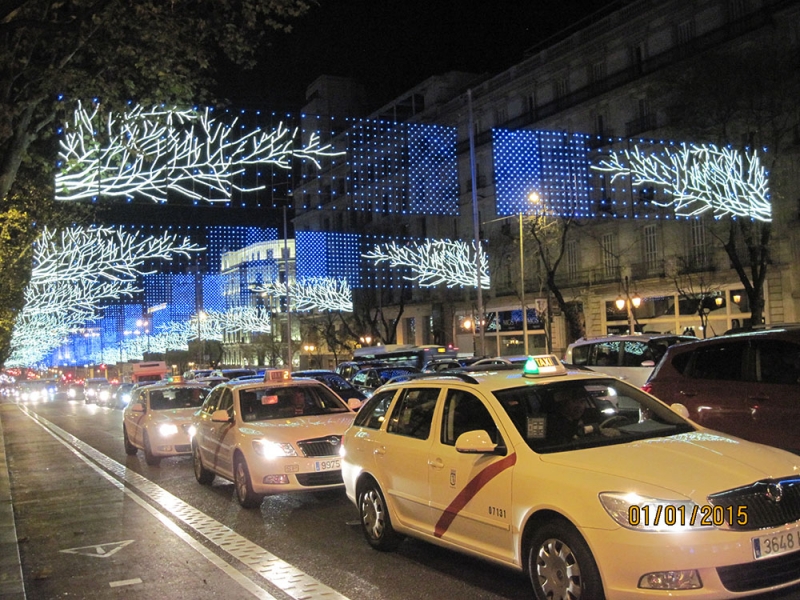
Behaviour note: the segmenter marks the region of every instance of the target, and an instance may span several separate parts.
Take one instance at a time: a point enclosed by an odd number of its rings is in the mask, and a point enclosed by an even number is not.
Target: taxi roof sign
[[[554,354],[547,354],[545,355],[539,355],[529,356],[523,368],[523,375],[527,377],[538,377],[558,375],[562,375],[567,373],[567,369]]]
[[[283,381],[287,381],[292,379],[291,372],[287,369],[267,369],[264,374],[264,381],[267,382]]]

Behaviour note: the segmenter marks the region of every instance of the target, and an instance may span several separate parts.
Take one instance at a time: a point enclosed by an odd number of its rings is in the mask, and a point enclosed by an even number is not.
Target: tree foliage
[[[130,100],[145,104],[174,104],[217,103],[209,91],[215,79],[214,67],[222,56],[242,66],[253,66],[259,48],[278,32],[289,32],[291,20],[305,13],[313,0],[16,0],[0,4],[0,237],[0,278],[4,283],[0,298],[0,365],[5,360],[13,323],[23,303],[23,293],[31,267],[31,248],[42,225],[57,227],[63,222],[78,221],[87,214],[85,209],[54,204],[53,182],[57,125],[68,117],[78,100],[101,103],[108,111],[119,110]]]

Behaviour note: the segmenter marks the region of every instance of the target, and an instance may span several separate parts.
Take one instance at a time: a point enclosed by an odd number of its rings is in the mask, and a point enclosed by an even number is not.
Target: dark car
[[[354,375],[352,381],[353,385],[367,396],[371,396],[374,390],[396,377],[405,375],[421,373],[421,370],[415,367],[395,366],[390,367],[374,367],[363,369]]]
[[[382,361],[344,361],[346,362],[339,363],[336,368],[336,373],[340,375],[350,382],[353,378],[359,371],[369,367],[388,366],[386,362]]]
[[[126,382],[120,384],[113,390],[112,395],[111,406],[114,408],[119,408],[124,409],[130,402],[132,390],[135,384]]]
[[[645,390],[669,404],[680,403],[687,407],[691,418],[702,425],[753,441],[779,447],[800,453],[800,328],[776,328],[728,335],[671,346],[644,386]]]
[[[367,396],[343,377],[337,373],[325,370],[306,370],[291,373],[293,378],[309,378],[314,379],[326,385],[330,388],[346,402],[351,398],[355,398],[362,402],[367,399]]]
[[[85,380],[84,385],[84,399],[86,404],[106,404],[108,399],[110,398],[110,382],[104,377],[100,378],[90,378]]]
[[[456,359],[435,359],[426,363],[423,368],[423,372],[436,372],[454,369],[459,369],[463,367],[463,364]]]

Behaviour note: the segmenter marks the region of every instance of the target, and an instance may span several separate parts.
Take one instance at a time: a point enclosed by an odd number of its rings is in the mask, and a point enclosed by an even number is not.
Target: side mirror
[[[357,398],[349,398],[347,401],[347,405],[351,410],[358,411],[362,405],[362,401]]]
[[[674,403],[670,405],[671,410],[672,410],[679,415],[687,419],[690,419],[690,414],[688,408],[684,405],[680,403]]]
[[[212,422],[216,422],[227,423],[231,421],[230,416],[226,410],[216,410],[212,413],[211,418]]]
[[[493,443],[487,432],[483,430],[475,430],[463,433],[457,438],[455,446],[457,452],[473,454],[492,454],[497,450],[498,445]]]
[[[141,402],[137,402],[131,406],[131,411],[136,412],[145,412],[145,408],[143,404]]]

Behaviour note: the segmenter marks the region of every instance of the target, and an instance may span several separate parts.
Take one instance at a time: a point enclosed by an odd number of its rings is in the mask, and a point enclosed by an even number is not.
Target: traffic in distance
[[[366,542],[380,550],[395,550],[406,535],[527,573],[536,598],[648,598],[660,594],[691,598],[736,598],[800,585],[800,427],[797,403],[800,373],[800,328],[771,328],[701,340],[679,336],[608,336],[574,342],[562,359],[543,354],[519,360],[500,357],[462,357],[427,351],[404,357],[372,349],[332,372],[267,369],[262,372],[190,372],[170,380],[140,382],[127,390],[128,404],[108,403],[123,408],[123,444],[128,455],[143,451],[148,465],[157,465],[164,456],[190,454],[196,480],[206,486],[218,476],[234,483],[234,495],[243,507],[259,507],[265,495],[343,488],[357,511]],[[19,402],[47,401],[69,390],[31,396],[20,383],[14,391]],[[358,383],[380,372],[392,373],[369,386]]]

